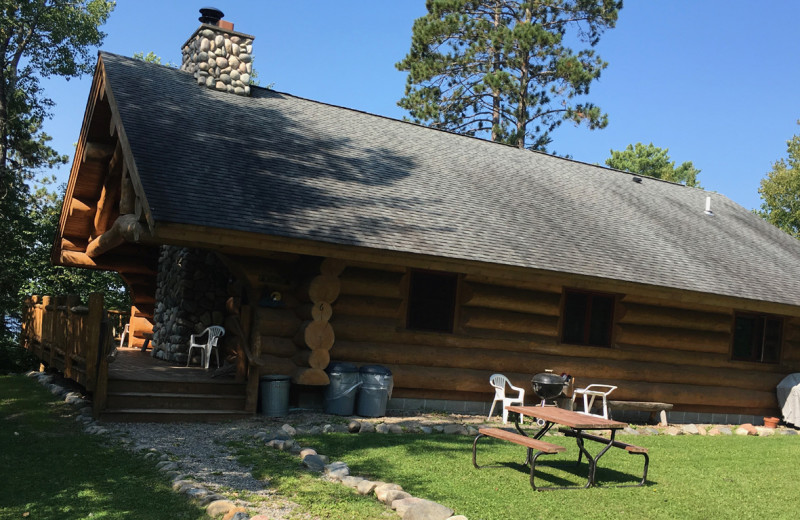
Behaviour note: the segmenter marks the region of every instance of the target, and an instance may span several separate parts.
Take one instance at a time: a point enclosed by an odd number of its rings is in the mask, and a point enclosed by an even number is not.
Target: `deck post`
[[[104,338],[101,337],[101,323],[104,315],[104,311],[103,307],[104,301],[102,293],[92,293],[89,297],[88,307],[89,309],[86,324],[86,332],[85,337],[87,343],[84,348],[86,363],[86,388],[90,391],[95,391],[98,378],[98,359],[102,358],[101,353],[104,343]]]

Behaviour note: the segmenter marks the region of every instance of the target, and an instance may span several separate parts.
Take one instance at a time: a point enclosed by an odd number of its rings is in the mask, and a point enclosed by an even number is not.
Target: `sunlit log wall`
[[[617,385],[614,399],[673,403],[676,411],[729,412],[758,415],[776,413],[775,385],[788,373],[800,370],[800,318],[785,318],[780,365],[730,361],[734,308],[679,303],[642,294],[619,293],[616,309],[612,348],[560,344],[559,337],[563,287],[546,279],[513,280],[470,275],[460,275],[454,333],[411,331],[405,327],[408,268],[351,262],[329,270],[316,259],[288,255],[280,258],[239,260],[260,303],[254,306],[252,350],[263,363],[258,372],[292,375],[295,383],[321,385],[328,383],[323,371],[330,360],[386,365],[394,373],[395,397],[482,401],[491,400],[490,375],[498,371],[507,375],[514,384],[530,390],[530,376],[546,369],[573,374],[577,386],[600,383]],[[270,302],[269,295],[280,292],[280,302]],[[314,279],[321,287],[310,291]],[[531,404],[536,399],[528,392]]]
[[[530,390],[530,376],[546,369],[573,374],[577,386],[598,383],[617,385],[614,399],[674,403],[676,411],[732,411],[755,414],[776,413],[775,387],[785,374],[800,369],[800,321],[786,318],[781,365],[730,361],[734,309],[698,305],[686,306],[640,294],[621,294],[617,304],[612,348],[576,346],[559,343],[560,315],[563,286],[541,281],[502,280],[467,275],[461,278],[455,330],[453,334],[412,331],[405,328],[406,269],[351,265],[341,274],[341,295],[333,307],[332,325],[337,339],[331,351],[331,359],[387,365],[394,373],[395,396],[489,401],[492,394],[487,380],[495,371],[508,375],[514,384]]]

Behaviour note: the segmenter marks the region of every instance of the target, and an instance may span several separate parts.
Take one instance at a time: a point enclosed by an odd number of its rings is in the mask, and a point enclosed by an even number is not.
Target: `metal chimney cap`
[[[221,10],[213,7],[204,7],[199,10],[201,15],[198,19],[201,23],[214,25],[218,25],[219,21],[223,18],[224,14]]]

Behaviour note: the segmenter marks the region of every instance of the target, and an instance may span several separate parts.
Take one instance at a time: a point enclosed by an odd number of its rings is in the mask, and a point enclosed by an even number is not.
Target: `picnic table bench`
[[[613,410],[624,410],[645,411],[650,412],[649,422],[653,424],[656,423],[657,414],[659,414],[659,425],[667,425],[667,420],[666,411],[673,409],[673,404],[658,402],[624,401],[609,400],[608,405],[613,414]]]
[[[487,436],[496,438],[524,446],[528,449],[526,463],[530,464],[530,483],[534,490],[537,489],[535,485],[535,471],[536,461],[541,454],[553,454],[566,451],[566,448],[560,445],[550,443],[498,428],[480,428],[479,433],[474,440],[472,457],[474,468],[486,467],[477,465],[476,454],[478,441],[482,436]]]
[[[609,443],[609,439],[598,435],[589,434],[582,431],[578,431],[568,428],[560,428],[559,430],[566,436],[608,444],[613,447],[624,449],[630,454],[636,454],[644,456],[644,466],[642,478],[638,484],[619,485],[615,487],[634,487],[644,485],[646,479],[649,463],[648,449],[628,443],[613,439]],[[578,463],[579,464],[583,453],[582,449],[579,454]]]
[[[596,471],[600,460],[607,451],[612,448],[624,449],[631,454],[638,454],[644,456],[644,468],[642,477],[637,483],[617,486],[619,487],[645,485],[649,463],[648,449],[642,447],[616,440],[615,436],[616,432],[626,427],[626,423],[621,422],[554,407],[530,406],[506,406],[507,410],[519,414],[515,420],[515,425],[519,434],[497,428],[481,428],[473,443],[473,465],[477,468],[482,468],[477,463],[476,453],[478,441],[485,436],[501,439],[527,448],[526,464],[530,465],[530,484],[534,490],[544,490],[578,488],[586,488],[598,485],[596,479]],[[585,454],[589,466],[587,480],[584,485],[537,487],[535,483],[536,461],[541,455],[566,451],[565,447],[540,440],[556,423],[565,426],[564,432],[567,436],[575,438],[579,452],[577,466]],[[519,418],[522,414],[543,420],[543,426],[532,436],[528,436],[520,426]],[[597,442],[602,448],[593,456],[585,445],[585,441]],[[610,432],[609,438],[586,431],[606,430]]]

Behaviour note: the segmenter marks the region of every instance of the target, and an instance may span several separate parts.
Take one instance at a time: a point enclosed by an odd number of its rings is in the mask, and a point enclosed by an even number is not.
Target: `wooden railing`
[[[80,299],[75,295],[61,296],[33,296],[26,298],[23,308],[23,318],[21,339],[23,347],[29,350],[46,366],[62,372],[64,376],[77,382],[93,393],[95,410],[98,411],[104,402],[107,373],[107,357],[112,347],[113,324],[103,307],[103,294],[92,292],[86,305],[81,304]]]

